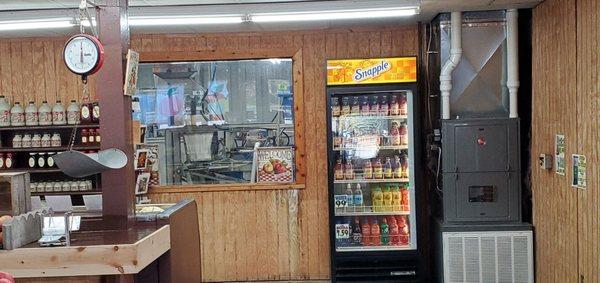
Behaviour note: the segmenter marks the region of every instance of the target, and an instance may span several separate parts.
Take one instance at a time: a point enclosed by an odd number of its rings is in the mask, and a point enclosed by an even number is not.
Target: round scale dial
[[[104,57],[104,52],[102,44],[95,37],[84,34],[80,34],[72,37],[66,43],[63,54],[63,58],[68,69],[72,72],[76,74],[85,76],[90,75],[98,71],[102,64]]]

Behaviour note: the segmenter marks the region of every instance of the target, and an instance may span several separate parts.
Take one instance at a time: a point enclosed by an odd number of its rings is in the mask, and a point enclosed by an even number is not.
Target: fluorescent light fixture
[[[196,16],[158,17],[130,17],[128,21],[130,26],[154,26],[177,25],[197,25],[220,24],[238,24],[243,22],[242,16]]]
[[[22,30],[41,29],[65,28],[69,28],[75,26],[73,22],[72,18],[53,18],[49,19],[24,20],[14,21],[0,21],[0,31]]]
[[[405,7],[401,8],[371,9],[338,10],[325,11],[305,12],[283,13],[259,13],[252,15],[251,20],[258,23],[265,22],[282,22],[305,21],[326,21],[333,20],[356,19],[388,18],[397,17],[402,17],[415,15],[419,13],[419,7]]]

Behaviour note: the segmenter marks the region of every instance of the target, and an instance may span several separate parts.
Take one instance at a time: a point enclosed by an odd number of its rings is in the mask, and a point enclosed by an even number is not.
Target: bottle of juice
[[[399,234],[400,234],[398,225],[397,224],[396,219],[393,217],[389,217],[389,221],[388,219],[389,225],[389,232],[391,245],[399,245],[400,239]]]
[[[381,161],[382,160],[378,158],[373,166],[373,178],[376,179],[383,179],[383,167]]]
[[[362,99],[361,97],[361,107],[360,112],[362,116],[369,116],[371,113],[369,102],[367,97],[363,97]]]
[[[379,116],[388,116],[389,114],[390,109],[388,100],[386,96],[382,96],[380,102]]]
[[[402,94],[399,99],[399,114],[402,115],[407,115],[408,112],[407,107],[407,99],[405,94]]]
[[[383,197],[383,210],[386,211],[391,211],[392,209],[392,194],[389,186],[384,186],[382,191]]]
[[[333,134],[333,148],[340,148],[341,146],[342,139],[338,131],[334,131]]]
[[[338,98],[331,98],[332,116],[335,117],[339,117],[341,113],[341,107]]]
[[[350,104],[349,99],[348,97],[344,97],[343,99],[342,97],[342,102],[341,111],[340,115],[343,116],[348,116],[350,113]]]
[[[353,165],[351,159],[347,159],[346,165],[344,167],[344,176],[346,180],[353,180],[354,178],[354,170]]]
[[[401,173],[401,178],[407,178],[409,177],[408,166],[408,158],[406,153],[404,152],[403,152],[400,157]]]
[[[359,116],[360,114],[360,106],[359,99],[358,97],[354,97],[352,100],[351,106],[350,109],[350,114],[353,116]]]
[[[403,145],[408,145],[408,136],[407,127],[405,123],[401,123],[401,124],[399,127],[400,144]]]
[[[384,178],[387,179],[392,179],[393,177],[393,172],[392,168],[391,159],[388,157],[386,157],[386,160],[384,165],[383,166],[383,170]]]
[[[383,192],[382,192],[380,187],[379,186],[375,186],[372,190],[371,194],[372,198],[373,211],[375,212],[379,212],[383,211]]]
[[[357,183],[356,188],[353,193],[353,203],[355,207],[355,211],[362,212],[364,211],[364,199],[362,190],[360,184],[358,184]]]
[[[335,166],[334,172],[335,180],[343,180],[344,178],[344,170],[341,157],[340,159],[339,157],[338,159]]]
[[[404,225],[399,225],[399,245],[405,246],[409,244],[410,240],[410,234],[409,225],[407,221],[405,219],[402,224]]]
[[[354,246],[361,246],[362,235],[360,222],[358,217],[355,217],[354,219],[354,223],[352,226],[352,230],[351,245]]]
[[[382,223],[380,227],[381,241],[381,245],[385,245],[383,246],[389,245],[390,241],[390,231],[389,226],[387,222],[387,220],[385,217],[382,219]]]
[[[391,131],[390,129],[391,141],[392,139],[391,143],[394,147],[395,146],[401,145],[401,140],[399,126],[397,122],[392,122]]]
[[[368,158],[364,163],[363,168],[363,175],[364,179],[372,179],[373,177],[373,170],[371,162]]]
[[[354,200],[353,192],[351,184],[347,184],[347,187],[345,193],[347,196],[347,210],[349,211],[353,211],[354,205],[353,198]]]
[[[371,115],[374,116],[378,116],[379,114],[380,108],[379,104],[379,100],[377,96],[373,96],[372,98],[371,96],[371,107],[370,105]]]
[[[396,116],[400,114],[400,107],[398,99],[399,98],[395,95],[394,94],[391,98],[390,105],[390,115]]]
[[[362,234],[362,244],[363,246],[367,246],[371,245],[371,227],[367,218],[365,218],[362,224],[361,230]]]
[[[381,244],[381,234],[380,227],[377,220],[375,219],[373,222],[372,226],[371,224],[371,245],[376,246],[380,246]]]
[[[398,186],[398,184],[394,184],[391,189],[392,201],[392,210],[395,211],[401,211],[402,203],[402,195]]]
[[[401,198],[401,203],[402,211],[410,211],[410,195],[409,191],[406,186],[401,190],[402,200]]]
[[[397,155],[395,155],[394,160],[392,164],[393,176],[394,178],[398,179],[402,177],[402,169],[400,159],[401,158]]]

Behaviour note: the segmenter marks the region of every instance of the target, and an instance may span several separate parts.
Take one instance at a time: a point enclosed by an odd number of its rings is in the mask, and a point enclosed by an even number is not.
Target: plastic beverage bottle
[[[391,130],[390,131],[391,139],[391,143],[393,146],[397,146],[401,145],[401,140],[399,127],[397,122],[392,122]]]
[[[347,159],[346,165],[344,167],[344,176],[346,180],[353,180],[354,178],[354,172],[353,165],[351,159]]]
[[[360,184],[357,184],[353,194],[353,203],[355,207],[355,211],[363,212],[364,210],[364,201],[362,189]]]
[[[364,163],[363,166],[363,178],[366,179],[372,179],[373,177],[373,170],[372,166],[371,161],[367,159]]]
[[[52,110],[50,106],[47,102],[48,101],[43,101],[38,110],[38,113],[39,125],[51,125],[52,123]]]
[[[408,158],[406,154],[406,153],[403,152],[400,157],[401,173],[401,178],[407,178],[409,177],[408,166]]]
[[[377,96],[373,96],[371,99],[371,103],[370,108],[372,117],[373,116],[378,116],[379,114],[380,108],[379,104],[379,100]]]
[[[66,124],[66,115],[65,113],[66,111],[60,100],[57,100],[55,105],[53,106],[52,111],[52,121],[53,125],[62,125]]]
[[[389,217],[389,221],[388,219],[389,225],[389,232],[391,245],[399,245],[400,241],[400,235],[399,228],[397,224],[396,219],[393,217]]]
[[[402,177],[402,169],[400,159],[401,158],[397,155],[395,155],[394,160],[392,164],[393,176],[398,179]]]
[[[380,246],[381,244],[381,234],[380,227],[377,220],[375,219],[373,222],[372,226],[371,224],[371,244],[374,246]]]
[[[401,124],[399,127],[400,144],[405,145],[409,144],[408,143],[408,136],[407,127],[405,123],[401,123]]]
[[[369,116],[371,113],[369,102],[367,97],[363,97],[361,100],[360,114],[363,116]]]
[[[383,170],[384,178],[387,179],[391,179],[394,177],[393,172],[391,160],[388,156],[387,158],[386,156],[385,163],[383,166]]]
[[[386,96],[382,96],[380,102],[379,116],[388,116],[390,111],[390,108],[388,100]]]
[[[351,185],[352,184],[347,184],[347,187],[345,193],[347,196],[347,202],[348,210],[350,210],[352,211],[354,206],[353,197],[353,191]]]
[[[381,159],[377,159],[373,167],[373,178],[376,179],[383,179],[383,167],[381,161]]]
[[[360,104],[359,99],[358,97],[354,97],[352,100],[350,111],[350,113],[352,116],[356,116],[360,115]]]
[[[409,227],[407,222],[404,222],[404,225],[399,227],[399,245],[404,245],[402,246],[408,245],[410,240],[410,236]]]
[[[11,108],[10,115],[11,125],[14,126],[24,126],[25,124],[25,117],[24,110],[20,104],[19,102],[15,102],[14,106]]]
[[[372,197],[372,201],[373,209],[374,212],[379,212],[383,211],[383,194],[380,187],[376,186],[377,187],[374,187],[371,193]]]
[[[341,108],[340,106],[339,99],[337,98],[331,98],[332,116],[335,117],[339,117],[341,112]]]
[[[399,99],[399,114],[402,115],[407,115],[408,112],[407,107],[407,99],[405,94],[402,94]]]
[[[394,94],[391,98],[390,105],[390,115],[395,116],[399,115],[400,113],[400,107],[398,99],[399,98],[395,95]]]
[[[350,113],[350,105],[349,98],[347,97],[346,97],[342,98],[341,116],[348,116]]]
[[[344,178],[344,171],[341,158],[339,158],[336,163],[334,171],[334,175],[336,180],[343,180]]]
[[[392,194],[390,189],[389,186],[385,186],[383,189],[383,210],[386,211],[391,211],[392,209]]]
[[[389,226],[385,217],[382,220],[382,223],[380,227],[381,241],[381,245],[389,245],[390,241],[390,235]]]
[[[354,223],[352,226],[352,232],[351,245],[354,246],[361,246],[362,235],[360,222],[358,217],[356,217],[355,216]]]
[[[0,96],[0,127],[3,127],[10,126],[10,114],[11,106],[7,101],[4,96]]]
[[[28,126],[33,126],[38,125],[38,111],[36,106],[34,102],[30,101],[28,105],[25,109],[25,124]]]
[[[397,184],[394,184],[391,190],[392,200],[392,210],[395,211],[401,211],[402,203],[402,197],[401,193]]]
[[[78,124],[80,120],[80,110],[79,106],[76,102],[76,100],[71,100],[69,105],[67,109],[67,123],[72,125],[73,124]]]
[[[401,202],[401,206],[403,211],[410,211],[410,196],[409,191],[406,186],[401,191],[402,198]]]
[[[363,246],[367,246],[371,245],[371,227],[368,219],[365,219],[362,224],[361,231],[362,229],[362,244]]]

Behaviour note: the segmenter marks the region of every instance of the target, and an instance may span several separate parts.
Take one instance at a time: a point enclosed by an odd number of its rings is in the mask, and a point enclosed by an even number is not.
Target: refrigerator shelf
[[[391,216],[400,215],[410,215],[411,211],[391,211],[371,212],[372,211],[366,212],[357,212],[359,211],[353,212],[349,211],[341,212],[336,211],[335,214],[336,218],[338,216],[342,217],[345,216],[388,216],[393,215]]]
[[[406,246],[358,246],[340,247],[336,247],[336,251],[339,252],[349,252],[368,251],[389,251],[408,250],[412,250],[412,249],[409,244]]]
[[[358,115],[356,116],[348,116],[332,117],[334,121],[335,120],[341,121],[346,120],[406,120],[409,118],[405,115],[389,116],[374,116]]]
[[[360,151],[377,150],[406,150],[408,149],[408,145],[401,145],[399,146],[371,146],[357,147],[349,147],[333,148],[334,151],[347,151],[356,150]]]
[[[334,184],[349,184],[370,183],[409,183],[409,179],[407,178],[403,178],[399,179],[364,179],[344,180],[334,180]]]

